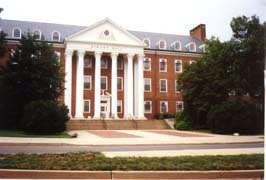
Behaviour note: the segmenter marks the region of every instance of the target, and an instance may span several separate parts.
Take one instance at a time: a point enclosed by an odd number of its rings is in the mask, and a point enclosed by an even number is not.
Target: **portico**
[[[74,110],[75,113],[70,113],[72,119],[84,119],[86,118],[99,119],[103,118],[118,119],[119,116],[117,111],[118,109],[118,73],[123,76],[123,91],[122,96],[119,101],[123,103],[121,109],[124,119],[144,119],[144,96],[143,73],[143,66],[144,48],[145,44],[140,40],[108,19],[103,20],[81,31],[66,38],[65,43],[66,48],[65,55],[65,90],[64,101],[70,110]],[[84,61],[87,54],[89,54],[93,57],[91,60],[94,67],[90,75],[91,79],[90,84],[92,93],[88,96],[83,92],[86,92],[84,88],[84,76],[87,74],[84,71]],[[86,113],[84,109],[84,99],[88,99],[89,113],[88,117],[84,116]],[[108,57],[106,61],[111,64],[104,71],[102,65],[101,66],[104,57]],[[72,72],[73,60],[74,58],[76,61],[76,71],[74,77]],[[103,89],[102,78],[104,75],[106,78],[106,89]],[[118,70],[118,58],[123,64],[123,69]],[[74,81],[77,86],[72,86]],[[108,89],[107,87],[108,81],[110,83]]]

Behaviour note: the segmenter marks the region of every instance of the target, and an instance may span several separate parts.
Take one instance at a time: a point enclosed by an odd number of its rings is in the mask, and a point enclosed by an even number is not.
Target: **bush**
[[[175,129],[180,130],[188,130],[192,129],[192,124],[191,122],[187,117],[184,112],[180,112],[176,113],[176,117],[175,115],[176,120],[174,125]]]
[[[66,129],[66,127],[65,123],[70,119],[68,115],[69,110],[68,109],[65,105],[61,105],[56,102],[52,101],[45,101],[41,100],[39,101],[34,101],[25,106],[23,118],[22,117],[21,124],[22,130],[23,130],[29,133],[40,134],[53,134],[57,133],[62,132]]]
[[[154,117],[156,119],[162,119],[175,118],[175,114],[171,113],[157,113],[159,114],[155,114]]]
[[[218,105],[212,107],[207,116],[207,122],[209,127],[214,133],[229,134],[235,133],[237,132],[241,134],[254,134],[263,132],[263,126],[264,128],[263,121],[263,112],[256,107],[253,103],[241,100],[235,100],[237,101],[229,102],[224,102]]]

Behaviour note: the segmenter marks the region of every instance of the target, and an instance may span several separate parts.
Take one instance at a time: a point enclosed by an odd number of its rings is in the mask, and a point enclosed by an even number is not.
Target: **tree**
[[[2,31],[0,31],[0,60],[2,60],[2,58],[6,55],[8,51],[6,39],[7,34]]]
[[[63,84],[64,82],[63,75],[60,71],[60,66],[57,55],[55,54],[52,46],[45,42],[36,42],[33,36],[29,34],[26,36],[22,36],[21,43],[16,49],[2,74],[2,77],[0,81],[0,100],[1,98],[0,107],[1,107],[0,111],[0,119],[4,121],[5,126],[12,128],[18,128],[19,122],[22,118],[24,107],[32,101],[43,100],[48,100],[57,101],[63,90]]]

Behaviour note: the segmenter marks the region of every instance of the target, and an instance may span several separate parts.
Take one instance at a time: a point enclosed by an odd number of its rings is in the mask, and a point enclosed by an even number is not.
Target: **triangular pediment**
[[[147,46],[143,43],[144,42],[129,32],[118,25],[108,18],[105,18],[105,19],[94,24],[84,29],[65,38],[65,41],[68,42],[95,43],[105,44],[124,45],[142,47],[143,47]]]

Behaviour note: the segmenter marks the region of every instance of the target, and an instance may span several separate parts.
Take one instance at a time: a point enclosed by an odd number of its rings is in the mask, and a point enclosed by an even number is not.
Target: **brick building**
[[[107,18],[88,27],[80,26],[56,24],[36,22],[9,20],[0,19],[0,27],[4,32],[8,34],[8,43],[11,48],[15,48],[23,33],[31,32],[35,34],[38,40],[42,40],[52,43],[66,74],[65,79],[66,81],[64,94],[62,98],[64,103],[70,108],[72,119],[98,119],[102,117],[114,119],[118,118],[127,119],[151,119],[155,114],[162,113],[173,113],[178,111],[182,111],[183,107],[182,97],[176,80],[179,74],[182,73],[184,65],[192,63],[198,59],[204,51],[204,41],[206,37],[205,25],[201,24],[191,30],[189,35],[177,35],[126,30]]]

